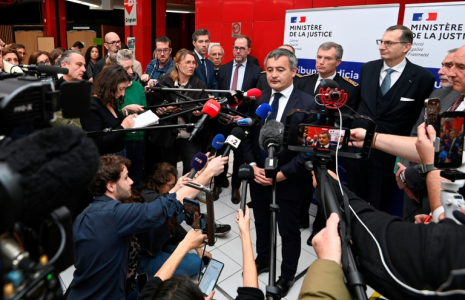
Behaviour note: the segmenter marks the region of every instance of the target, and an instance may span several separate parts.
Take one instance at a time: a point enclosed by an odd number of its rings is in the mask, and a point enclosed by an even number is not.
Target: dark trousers
[[[291,280],[295,277],[296,272],[301,250],[301,241],[299,225],[301,203],[300,199],[290,198],[285,199],[283,191],[278,194],[276,203],[280,206],[280,211],[277,216],[278,228],[282,241],[282,253],[281,276],[286,279]],[[271,185],[266,187],[258,184],[252,181],[250,185],[250,192],[253,203],[253,210],[255,222],[257,238],[256,243],[257,260],[266,264],[270,261],[269,253],[270,241],[270,208],[272,193]],[[277,183],[277,190],[279,190],[281,184]]]
[[[126,157],[131,160],[131,165],[128,170],[129,176],[134,182],[132,186],[133,189],[138,189],[142,181],[143,177],[144,162],[145,150],[145,140],[140,141],[125,141]]]
[[[177,165],[178,156],[181,155],[182,160],[183,164],[183,175],[187,173],[191,170],[191,161],[194,156],[199,152],[201,147],[201,142],[194,140],[189,142],[188,139],[176,139],[172,147],[162,149],[162,155],[163,161],[167,162],[176,167]]]

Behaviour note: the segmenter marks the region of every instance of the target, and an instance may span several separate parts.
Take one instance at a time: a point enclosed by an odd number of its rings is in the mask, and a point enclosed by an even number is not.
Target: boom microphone
[[[254,180],[255,177],[253,167],[248,164],[242,164],[239,168],[238,174],[238,178],[243,181],[242,182],[242,191],[240,204],[240,208],[243,212],[245,216],[245,209],[247,193],[247,185],[249,181]],[[236,205],[237,203],[232,202]]]
[[[232,148],[236,150],[239,146],[241,141],[244,137],[245,136],[244,132],[241,128],[237,127],[236,127],[232,129],[231,133],[227,138],[225,142],[226,146],[225,150],[223,153],[222,157],[227,157]]]
[[[224,135],[220,134],[217,134],[213,139],[212,141],[212,145],[213,149],[210,155],[211,156],[215,156],[217,151],[221,149],[223,146],[225,139]]]
[[[55,66],[39,64],[35,65],[20,65],[22,64],[18,65],[22,68],[26,68],[29,70],[36,70],[40,73],[57,74],[62,74],[66,75],[69,73],[69,69]]]
[[[71,126],[64,126],[46,129],[36,132],[24,138],[15,141],[0,150],[0,229],[2,233],[13,221],[33,222],[47,215],[55,209],[68,203],[71,197],[79,197],[91,181],[99,167],[99,154],[95,143],[81,130]],[[18,189],[11,189],[16,185]]]
[[[330,79],[322,79],[321,82],[321,87],[317,95],[320,99],[325,107],[329,109],[337,109],[342,107],[346,104],[348,97],[347,93],[344,92],[344,90],[339,90],[340,88],[338,84],[334,80]]]
[[[203,115],[200,120],[196,123],[189,139],[190,142],[193,139],[197,133],[203,126],[207,118],[209,117],[210,119],[216,117],[220,111],[221,110],[221,106],[217,101],[213,100],[208,100],[205,104],[202,110]]]
[[[202,170],[206,164],[208,160],[208,158],[204,153],[200,152],[199,152],[192,158],[191,162],[191,166],[192,168],[188,177],[188,178],[193,179],[198,171]]]

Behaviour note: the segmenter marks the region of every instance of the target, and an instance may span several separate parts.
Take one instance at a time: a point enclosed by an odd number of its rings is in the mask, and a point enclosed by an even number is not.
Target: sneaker
[[[221,237],[226,235],[230,232],[231,228],[231,226],[226,224],[220,224],[216,223],[215,225],[216,229],[215,232],[215,236],[219,236]],[[202,232],[203,234],[207,234],[207,228],[205,227]]]
[[[206,203],[206,193],[204,191],[200,191],[197,196],[196,198],[199,202],[204,203]]]

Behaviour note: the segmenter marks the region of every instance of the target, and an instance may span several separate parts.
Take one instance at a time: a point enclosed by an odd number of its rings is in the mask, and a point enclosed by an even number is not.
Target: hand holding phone
[[[204,295],[207,296],[211,293],[215,287],[221,273],[224,267],[223,263],[217,260],[213,259],[211,259],[205,272],[199,284],[199,288]]]

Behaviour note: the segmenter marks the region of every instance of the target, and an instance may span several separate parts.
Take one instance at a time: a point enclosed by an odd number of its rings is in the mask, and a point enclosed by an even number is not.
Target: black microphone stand
[[[346,284],[355,300],[364,300],[368,299],[366,293],[366,285],[362,274],[357,269],[357,265],[351,249],[350,238],[350,210],[346,196],[344,194],[344,214],[337,200],[336,193],[330,182],[331,178],[329,177],[327,165],[331,158],[329,155],[319,154],[314,153],[313,166],[309,165],[308,169],[313,168],[318,183],[318,187],[322,199],[320,204],[323,208],[326,219],[328,219],[333,212],[337,213],[340,219],[338,229],[341,240],[342,260],[342,265],[343,271],[347,280]]]
[[[188,128],[193,127],[196,125],[193,123],[188,123],[186,124],[180,124],[166,125],[160,126],[158,125],[154,126],[150,126],[138,128],[115,129],[111,128],[106,128],[101,131],[94,131],[86,132],[88,136],[89,135],[94,135],[105,134],[123,132],[127,132],[144,131],[160,129],[179,128]]]
[[[268,156],[265,160],[264,168],[265,172],[267,178],[271,178],[273,182],[272,185],[272,200],[270,206],[270,260],[269,264],[270,268],[269,275],[269,281],[266,287],[266,297],[270,300],[274,299],[278,300],[281,298],[280,293],[278,288],[275,284],[276,278],[276,270],[277,236],[277,215],[280,211],[280,207],[276,203],[276,176],[278,172],[278,160],[275,154],[275,148],[276,144],[271,143],[267,145]]]

